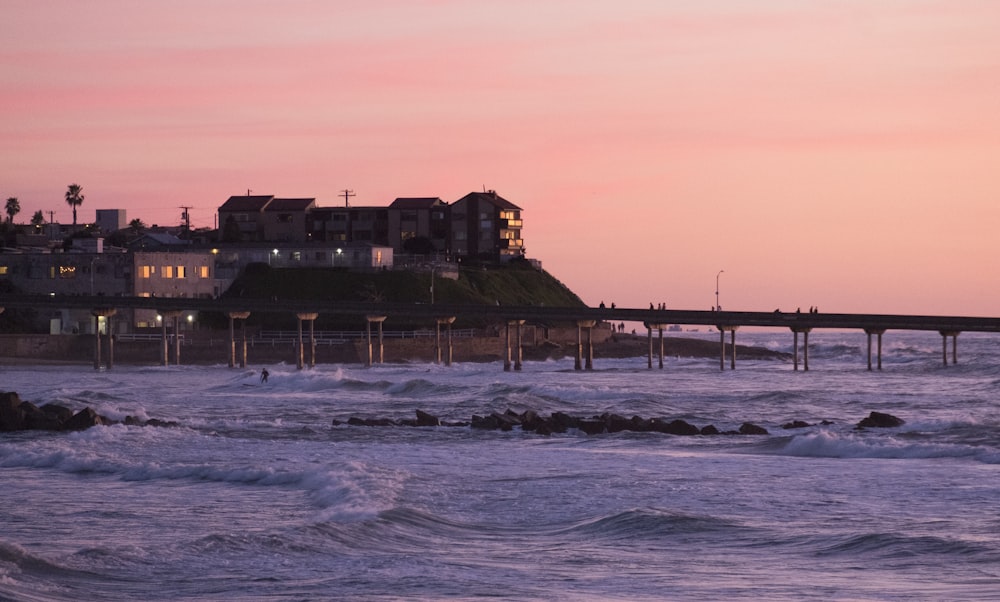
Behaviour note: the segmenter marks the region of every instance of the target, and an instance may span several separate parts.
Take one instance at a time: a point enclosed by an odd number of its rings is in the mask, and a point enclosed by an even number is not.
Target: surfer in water
[[[267,382],[268,381],[269,373],[266,368],[263,368],[261,372],[261,376],[260,381],[262,384]]]

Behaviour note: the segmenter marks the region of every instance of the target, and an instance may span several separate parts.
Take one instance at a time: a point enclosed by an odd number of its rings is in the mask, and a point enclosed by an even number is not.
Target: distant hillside
[[[224,297],[239,296],[261,298],[304,299],[406,303],[427,303],[431,302],[430,273],[401,270],[370,272],[355,272],[337,268],[274,269],[265,264],[251,264],[229,288]],[[502,266],[461,268],[458,280],[436,277],[434,283],[434,302],[439,303],[470,304],[535,305],[570,307],[585,307],[583,301],[562,283],[543,270],[536,269],[526,262],[513,262]],[[350,318],[348,324],[342,317],[321,315],[315,326],[320,329],[357,328],[356,318]],[[281,316],[250,316],[251,325],[267,318],[267,327],[286,328],[293,326],[294,318]],[[394,328],[404,327],[399,322]],[[467,327],[480,324],[463,324]]]

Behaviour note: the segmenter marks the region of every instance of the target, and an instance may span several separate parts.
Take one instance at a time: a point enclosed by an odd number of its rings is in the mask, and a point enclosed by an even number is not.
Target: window
[[[163,266],[162,273],[162,277],[166,279],[173,278],[173,266]]]
[[[209,267],[207,266],[200,266],[199,270],[199,274],[200,278],[209,278]]]
[[[301,261],[301,252],[299,251],[295,251],[291,252],[291,260],[295,262],[297,262]]]
[[[0,275],[7,275],[9,271],[8,266],[0,266]]]
[[[292,214],[287,213],[283,213],[278,215],[277,219],[278,223],[291,223],[293,219]]]
[[[71,279],[76,277],[76,266],[59,266],[59,279]]]
[[[383,251],[380,250],[376,251],[376,265],[381,265],[382,263],[382,252]]]
[[[149,279],[154,272],[153,266],[145,265],[139,267],[139,275],[140,279]]]
[[[176,269],[176,274],[177,278],[185,278],[186,276],[186,266],[177,266]]]

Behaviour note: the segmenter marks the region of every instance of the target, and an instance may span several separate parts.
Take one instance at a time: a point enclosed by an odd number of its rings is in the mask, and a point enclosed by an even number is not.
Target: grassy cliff
[[[224,296],[290,299],[408,303],[430,303],[431,272],[400,271],[356,272],[335,268],[273,269],[264,264],[253,264],[232,284]],[[502,266],[460,268],[457,281],[437,275],[434,280],[434,302],[439,303],[472,304],[539,305],[567,307],[581,307],[586,306],[579,297],[559,281],[543,270],[536,269],[526,262],[513,262]],[[322,329],[357,328],[356,320],[321,315],[315,326]],[[259,315],[256,320],[268,320],[266,327],[291,328],[293,317]],[[255,316],[251,316],[250,323],[256,323]],[[467,327],[481,324],[463,324]]]

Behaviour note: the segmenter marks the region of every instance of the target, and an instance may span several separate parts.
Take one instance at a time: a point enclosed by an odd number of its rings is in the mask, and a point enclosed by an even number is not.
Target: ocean
[[[574,372],[572,359],[526,363],[520,372],[503,372],[501,363],[326,365],[300,371],[293,365],[268,364],[269,381],[259,383],[260,364],[243,369],[214,366],[118,366],[106,372],[87,366],[0,366],[0,390],[17,391],[24,401],[90,408],[117,420],[128,415],[177,422],[175,427],[109,425],[78,432],[0,432],[0,599],[21,601],[80,600],[750,600],[1000,600],[1000,336],[966,333],[959,336],[959,364],[943,367],[938,333],[886,333],[882,371],[867,371],[864,333],[814,332],[810,338],[810,371],[793,371],[791,360],[738,360],[737,369],[720,371],[718,358],[667,358],[664,370],[646,368],[646,358],[596,359],[594,372]],[[350,417],[412,419],[419,409],[453,422],[504,411],[657,417],[734,431],[747,421],[766,428],[768,435],[685,436],[629,431],[591,436],[575,430],[547,435],[456,426],[356,426],[344,424]],[[791,352],[792,333],[740,331],[738,342]],[[906,420],[899,428],[857,430],[856,424],[874,410]],[[785,430],[796,419],[812,426]]]

